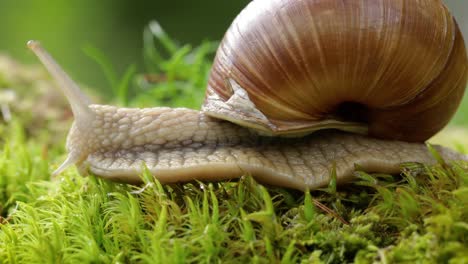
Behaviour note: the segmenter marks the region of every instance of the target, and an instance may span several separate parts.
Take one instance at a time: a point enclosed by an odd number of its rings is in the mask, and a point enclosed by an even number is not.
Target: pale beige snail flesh
[[[300,12],[321,11],[313,16],[333,16],[347,5],[358,10],[363,3],[327,0],[317,1],[263,1],[255,0],[239,15],[226,35],[215,61],[203,111],[180,108],[159,107],[142,109],[90,104],[89,100],[37,42],[32,41],[27,44],[37,55],[62,88],[70,103],[75,119],[67,140],[68,158],[54,173],[59,173],[75,163],[83,174],[89,172],[108,179],[138,184],[145,164],[155,178],[164,183],[181,182],[193,180],[222,180],[235,178],[248,174],[265,183],[303,190],[316,188],[328,184],[333,169],[339,183],[351,180],[356,166],[361,170],[369,172],[398,173],[402,163],[413,162],[432,164],[437,162],[424,143],[412,143],[387,139],[377,139],[367,135],[402,138],[412,128],[424,135],[410,136],[405,140],[422,141],[445,125],[455,110],[466,84],[467,72],[466,52],[457,26],[443,5],[435,1],[417,1],[422,5],[427,2],[440,4],[438,12],[446,12],[437,16],[424,9],[431,22],[445,16],[445,29],[433,34],[442,41],[437,44],[438,52],[447,56],[445,60],[429,53],[434,37],[425,35],[430,41],[426,48],[422,42],[412,52],[421,52],[418,48],[425,49],[424,58],[434,59],[426,73],[435,75],[429,81],[411,80],[407,84],[426,87],[419,94],[398,90],[397,94],[403,93],[404,97],[393,102],[378,99],[374,105],[386,104],[383,108],[372,112],[372,104],[365,107],[373,113],[365,118],[371,121],[368,126],[360,118],[349,121],[335,114],[340,113],[327,104],[333,99],[327,98],[322,102],[309,92],[297,92],[302,87],[301,77],[291,75],[282,79],[274,74],[271,78],[282,86],[274,88],[266,82],[269,78],[252,73],[254,77],[246,77],[245,72],[268,71],[268,65],[255,57],[255,43],[266,44],[255,38],[246,47],[234,40],[232,30],[243,36],[254,34],[248,30],[254,22],[264,26],[266,21],[254,21],[267,14],[279,20],[286,18],[292,19],[290,25],[295,25],[294,15],[285,12],[290,9]],[[401,6],[413,16],[410,1],[368,1],[369,6],[379,10],[385,7],[388,14]],[[305,104],[296,100],[309,95],[309,100],[330,111],[322,121],[299,108]],[[342,72],[332,67],[318,74],[330,82],[337,81],[339,88],[344,82]],[[434,147],[445,160],[468,160],[466,156],[443,147]],[[396,115],[408,122],[412,122],[419,113],[424,119],[415,125],[398,125],[394,121]],[[231,46],[248,48],[247,53],[254,52],[236,62],[241,57],[233,51],[227,51]],[[282,89],[289,81],[300,86],[291,88],[293,96],[290,102]],[[275,88],[280,95],[269,100],[262,97],[270,94]],[[265,88],[263,94],[255,90],[255,79]],[[375,23],[371,28],[381,28],[395,34],[372,18]],[[320,128],[335,128],[358,133],[330,130],[314,131]],[[375,117],[382,117],[384,125],[375,125]],[[270,137],[265,135],[283,134],[296,137]],[[294,41],[298,41],[296,32],[288,27]],[[369,97],[378,97],[376,91],[367,91]],[[352,72],[357,73],[368,70],[355,67]],[[336,77],[324,76],[324,73],[337,72]],[[368,63],[363,58],[349,63]],[[328,54],[323,51],[321,60],[326,61]],[[403,132],[385,130],[401,127]],[[276,23],[272,24],[280,33],[282,29]],[[298,67],[299,60],[292,63],[291,68]],[[325,19],[315,25],[327,25]],[[346,103],[353,98],[343,95]],[[435,96],[439,99],[426,100],[429,96]],[[416,102],[416,107],[409,106],[408,102]],[[417,56],[410,59],[427,61]],[[373,82],[363,77],[358,81]],[[439,36],[443,30],[449,37]],[[398,55],[398,49],[394,49],[392,55]],[[314,67],[302,71],[314,72]],[[363,105],[368,102],[352,100]],[[391,92],[384,90],[383,95],[387,96]],[[277,15],[275,5],[281,7]],[[396,108],[398,115],[389,111]],[[402,109],[406,109],[408,114],[401,114]],[[401,3],[397,8],[390,4]],[[275,113],[276,108],[285,113]],[[389,79],[380,73],[383,80]],[[377,3],[388,3],[379,7]],[[422,18],[416,16],[418,24]],[[420,72],[421,78],[428,77]],[[406,43],[404,37],[399,43]],[[314,37],[322,36],[316,32]],[[276,69],[285,67],[276,65]]]

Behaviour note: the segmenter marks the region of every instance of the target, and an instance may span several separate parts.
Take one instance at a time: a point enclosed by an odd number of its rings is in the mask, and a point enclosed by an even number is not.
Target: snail
[[[82,174],[91,173],[115,181],[137,183],[141,181],[139,176],[146,166],[153,176],[163,183],[183,182],[193,180],[226,180],[250,174],[260,182],[302,190],[318,188],[329,183],[333,173],[339,184],[353,179],[355,167],[367,172],[399,173],[401,163],[414,162],[433,164],[437,162],[424,142],[447,124],[459,105],[467,83],[468,63],[464,42],[456,22],[443,3],[438,0],[384,0],[380,1],[304,0],[254,0],[236,17],[220,45],[211,70],[204,103],[200,111],[183,108],[158,107],[140,109],[93,104],[36,40],[27,43],[61,87],[71,106],[75,119],[67,139],[68,158],[53,174],[57,174],[75,163]],[[446,160],[468,160],[466,156],[441,146],[433,147]]]

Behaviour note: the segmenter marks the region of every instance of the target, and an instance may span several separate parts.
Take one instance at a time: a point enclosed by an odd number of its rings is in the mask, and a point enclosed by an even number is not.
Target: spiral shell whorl
[[[209,104],[209,95],[214,93],[224,100],[228,100],[233,93],[226,80],[232,79],[245,89],[258,110],[265,115],[278,130],[286,131],[292,127],[290,123],[306,127],[333,120],[356,122],[368,122],[369,134],[379,137],[415,141],[423,141],[441,129],[453,115],[465,89],[468,63],[464,43],[457,25],[452,16],[441,1],[425,0],[419,1],[397,0],[373,1],[303,0],[299,1],[277,0],[263,1],[257,0],[250,3],[234,21],[220,45],[210,76],[205,104]]]

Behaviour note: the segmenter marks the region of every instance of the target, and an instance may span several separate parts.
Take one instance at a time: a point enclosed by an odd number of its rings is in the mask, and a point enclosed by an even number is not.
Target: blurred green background
[[[44,45],[74,78],[91,86],[106,85],[102,72],[98,65],[83,53],[83,47],[91,45],[105,53],[111,60],[117,69],[123,70],[131,63],[137,63],[142,70],[142,45],[143,30],[151,20],[157,20],[169,35],[182,44],[189,43],[197,45],[204,40],[220,40],[230,23],[236,15],[249,1],[245,0],[222,0],[196,1],[190,0],[158,1],[92,0],[70,1],[57,0],[39,1],[13,0],[0,0],[0,52],[4,52],[22,61],[37,63],[36,59],[26,48],[25,43],[30,39],[40,40]]]
[[[249,0],[207,0],[203,1],[183,0],[167,1],[155,0],[151,1],[137,0],[128,1],[122,0],[103,0],[97,1],[91,0],[69,1],[58,0],[38,1],[14,0],[0,0],[0,51],[9,54],[20,61],[38,63],[36,58],[26,49],[25,44],[29,39],[38,39],[59,61],[70,74],[78,81],[92,87],[98,87],[107,85],[101,67],[92,59],[84,54],[83,48],[90,45],[102,51],[108,57],[118,72],[122,72],[132,63],[136,63],[139,71],[143,71],[142,41],[142,32],[151,20],[157,20],[169,35],[182,44],[189,43],[195,46],[199,44],[204,40],[220,40],[230,23]],[[454,0],[445,0],[447,4],[457,18],[467,40],[468,33],[468,1]],[[465,96],[465,113],[468,113],[468,101]],[[464,119],[468,125],[468,118],[459,115],[458,120]]]

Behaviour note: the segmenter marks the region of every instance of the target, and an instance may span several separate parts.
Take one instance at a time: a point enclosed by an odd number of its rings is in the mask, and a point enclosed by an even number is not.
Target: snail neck
[[[186,148],[196,149],[208,146],[230,145],[253,142],[258,136],[249,130],[226,121],[215,119],[208,116],[199,111],[183,108],[156,107],[152,108],[122,108],[106,105],[89,105],[96,118],[90,123],[79,127],[74,124],[71,129],[67,141],[67,148],[69,152],[69,156],[66,161],[55,173],[60,172],[68,166],[72,164],[80,165],[91,153],[113,151],[120,151],[133,150],[142,152],[147,151],[154,152],[167,149]]]

